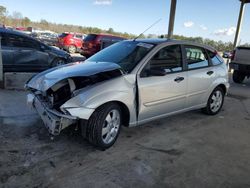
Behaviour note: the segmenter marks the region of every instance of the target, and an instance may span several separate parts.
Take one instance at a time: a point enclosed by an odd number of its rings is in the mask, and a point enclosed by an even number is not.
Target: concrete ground
[[[221,112],[215,116],[207,116],[198,111],[194,111],[174,116],[133,128],[123,128],[115,146],[105,151],[99,151],[84,141],[78,133],[68,129],[53,141],[49,139],[47,131],[40,119],[33,110],[28,109],[25,104],[25,92],[16,91],[0,90],[0,187],[80,187],[116,187],[178,187],[203,188],[230,187],[241,188],[250,187],[250,80],[241,85],[232,83],[228,97],[226,97],[224,106]]]

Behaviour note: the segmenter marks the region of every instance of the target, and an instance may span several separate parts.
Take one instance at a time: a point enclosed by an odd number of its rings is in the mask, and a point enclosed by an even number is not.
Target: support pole
[[[1,35],[0,37],[0,88],[3,88],[3,84],[4,86],[3,81],[3,68],[2,55],[1,40]]]
[[[173,37],[173,33],[175,18],[176,6],[177,0],[171,0],[171,5],[170,9],[169,22],[168,33],[168,37],[169,39]]]
[[[245,0],[241,0],[241,3],[239,15],[237,25],[235,36],[234,41],[234,47],[233,45],[234,49],[237,45],[239,37],[240,29],[241,31],[241,26],[243,18],[244,10],[246,1],[245,3]]]

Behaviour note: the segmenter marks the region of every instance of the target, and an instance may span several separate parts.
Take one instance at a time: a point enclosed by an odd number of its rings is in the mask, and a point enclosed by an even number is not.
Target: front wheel
[[[88,121],[87,126],[86,124],[87,128],[86,137],[90,143],[102,149],[106,149],[112,146],[115,142],[119,134],[121,126],[122,119],[121,114],[121,110],[118,104],[114,103],[109,103],[98,108],[92,115]]]
[[[218,113],[221,109],[223,105],[224,101],[224,96],[225,94],[222,88],[220,87],[216,87],[218,88],[215,88],[209,97],[209,98],[207,102],[207,106],[201,110],[203,111],[203,112],[210,115],[214,115]]]
[[[64,59],[58,58],[57,58],[52,62],[51,67],[56,67],[57,66],[64,65],[66,63]]]

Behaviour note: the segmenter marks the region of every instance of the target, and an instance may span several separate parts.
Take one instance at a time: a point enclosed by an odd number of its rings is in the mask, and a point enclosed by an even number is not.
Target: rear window
[[[67,33],[63,33],[58,36],[61,38],[63,38],[67,36],[69,34]]]
[[[212,62],[212,65],[218,65],[222,63],[223,63],[223,59],[216,53],[209,51],[207,51],[210,58]]]
[[[87,35],[84,39],[85,42],[90,41],[92,41],[96,39],[97,35],[93,34],[88,34],[90,35]]]

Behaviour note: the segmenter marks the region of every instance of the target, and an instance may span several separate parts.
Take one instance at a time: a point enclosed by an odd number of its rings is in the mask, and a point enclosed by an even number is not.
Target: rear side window
[[[185,47],[186,55],[186,60],[188,68],[189,69],[194,69],[206,67],[209,65],[208,59],[206,53],[204,49],[197,47],[193,47],[187,46],[189,47]]]
[[[215,52],[207,51],[209,56],[211,60],[212,65],[218,65],[222,63],[223,63],[223,59]]]
[[[28,48],[35,49],[39,49],[39,45],[38,42],[34,41],[31,39],[24,37],[23,37],[16,35],[8,35],[7,40],[7,46],[12,47]]]
[[[84,39],[85,42],[92,41],[94,41],[96,39],[97,35],[93,34],[88,34],[90,35],[87,35]]]
[[[67,36],[69,34],[67,33],[63,33],[58,36],[61,38],[63,38]]]
[[[76,34],[75,37],[81,39],[83,38],[83,36],[78,34]]]
[[[178,45],[171,45],[173,46],[168,46],[163,48],[157,52],[149,62],[150,69],[162,69],[167,73],[182,71],[182,62],[181,47]]]

